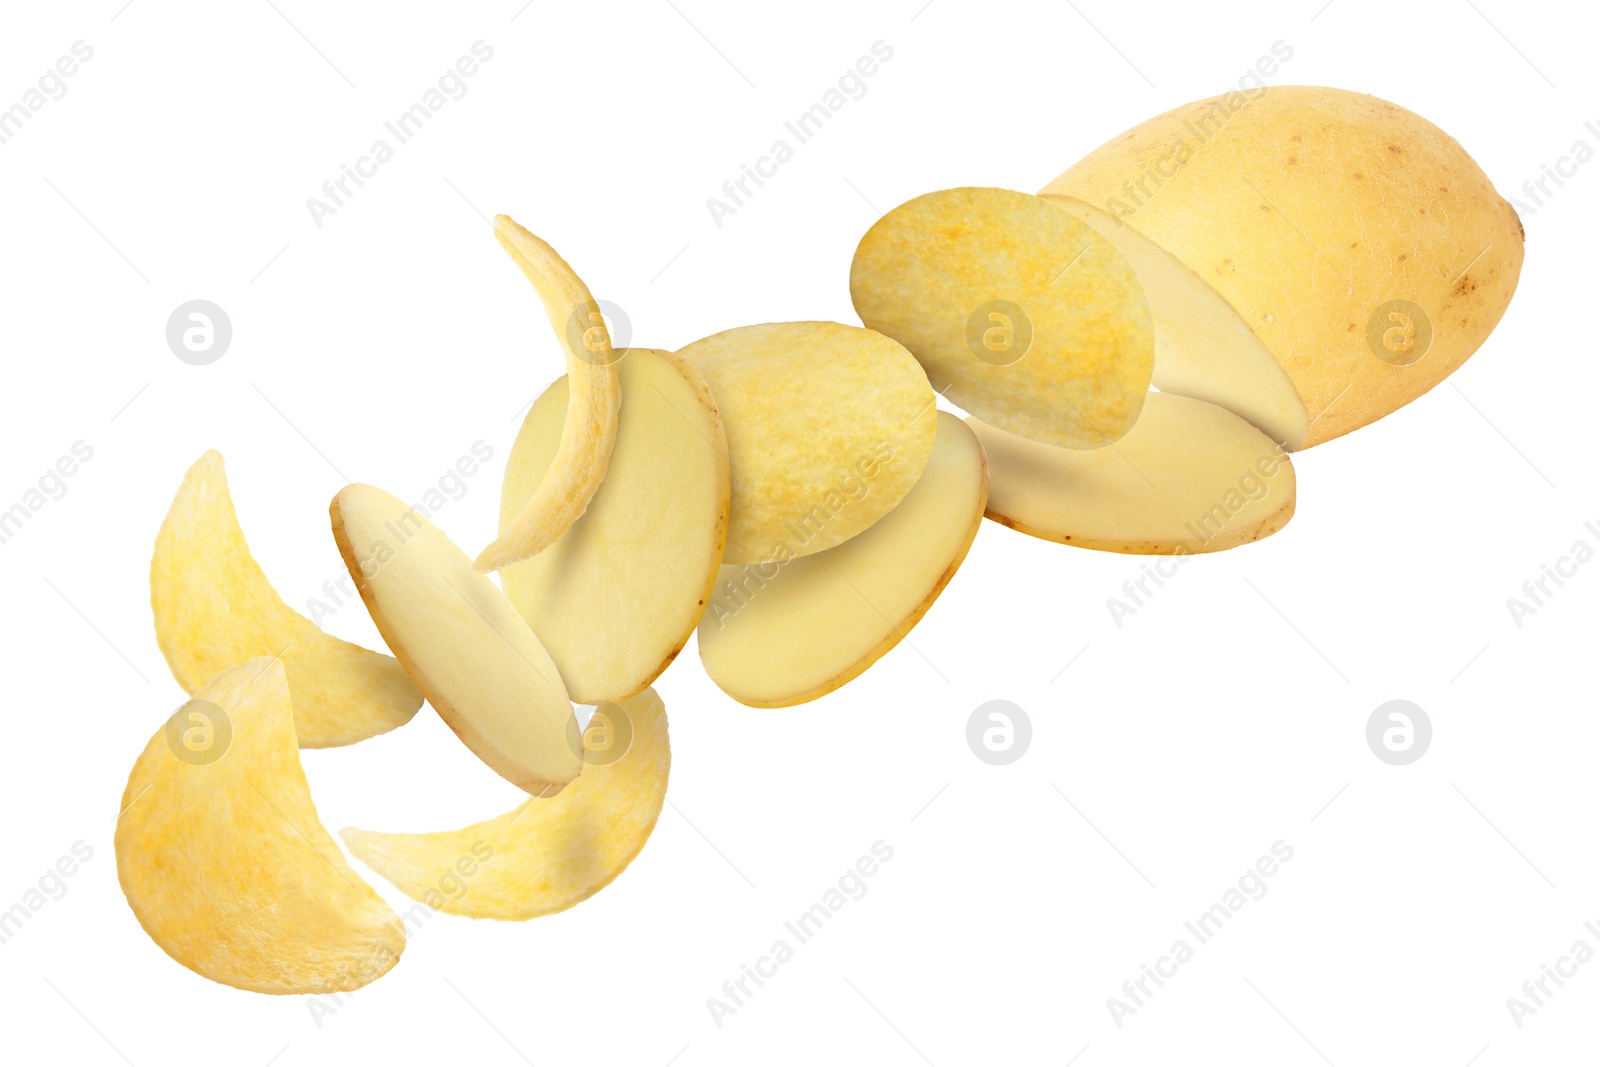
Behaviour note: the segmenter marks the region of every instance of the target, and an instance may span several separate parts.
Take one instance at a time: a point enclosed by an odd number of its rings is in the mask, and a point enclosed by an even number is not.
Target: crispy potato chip
[[[396,660],[329,635],[283,603],[250,553],[232,505],[221,455],[214,450],[206,452],[187,472],[159,532],[151,565],[151,599],[158,644],[179,684],[191,695],[223,670],[255,656],[281,656],[294,694],[295,726],[301,747],[316,748],[350,744],[406,724],[421,706],[422,696]]]
[[[220,673],[153,735],[131,771],[114,840],[119,883],[140,924],[159,946],[182,965],[214,981],[250,991],[278,994],[328,993],[359,988],[393,968],[405,946],[405,932],[395,913],[350,866],[318,818],[299,759],[287,671],[277,659],[258,657]]]
[[[492,571],[538,554],[558,540],[586,509],[603,480],[617,434],[621,392],[610,337],[600,310],[584,283],[551,246],[502,214],[494,220],[495,236],[536,289],[565,353],[569,384],[569,402],[560,445],[539,486],[510,527],[481,552],[474,565],[481,571]]]
[[[713,395],[691,363],[676,354],[634,348],[618,363],[624,399],[617,441],[604,482],[584,515],[546,552],[500,571],[503,589],[557,664],[572,700],[595,705],[633,695],[648,686],[682,649],[700,618],[721,560],[729,511],[729,474],[726,439]],[[507,529],[543,476],[557,450],[567,403],[567,382],[561,378],[532,404],[508,460],[501,501],[501,528]]]
[[[731,511],[724,562],[753,563],[802,556],[828,549],[862,532],[895,507],[916,482],[933,446],[935,398],[919,365],[901,345],[875,332],[828,322],[790,322],[740,327],[704,338],[680,350],[708,382],[724,420],[731,468]]]
[[[901,641],[931,607],[965,557],[983,517],[988,481],[984,452],[972,432],[953,414],[938,412],[936,445],[919,481],[895,509],[863,533],[831,550],[780,564],[721,567],[716,594],[698,628],[699,651],[708,674],[719,687],[739,702],[757,707],[786,707],[818,698],[853,680]]]
[[[1152,317],[1134,270],[1112,244],[1070,213],[1041,198],[1000,188],[960,188],[922,195],[886,213],[862,238],[851,266],[852,302],[866,325],[901,342],[919,359],[937,391],[987,423],[1027,438],[1067,448],[1096,449],[1119,439],[1136,421],[1151,380],[1155,356]]]
[[[459,830],[417,834],[381,833],[346,827],[340,834],[353,854],[411,898],[438,910],[474,918],[524,920],[561,911],[587,899],[614,880],[639,853],[652,832],[664,802],[670,767],[670,749],[665,708],[653,688],[621,702],[598,707],[586,733],[590,764],[579,779],[553,799],[531,798],[512,812]]]
[[[552,795],[582,771],[581,748],[574,712],[557,669],[531,629],[494,583],[475,569],[464,552],[408,504],[375,487],[353,484],[338,492],[330,506],[333,531],[343,559],[380,633],[436,711],[481,761],[520,788],[538,795]]]

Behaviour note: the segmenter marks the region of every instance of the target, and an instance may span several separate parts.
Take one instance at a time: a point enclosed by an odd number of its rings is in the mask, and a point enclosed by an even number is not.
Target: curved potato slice
[[[1132,268],[1112,244],[1066,210],[1042,198],[1003,189],[959,188],[922,195],[888,212],[862,238],[851,266],[851,298],[864,324],[901,342],[915,355],[940,393],[990,424],[1031,439],[1068,448],[1095,449],[1117,440],[1135,423],[1150,384],[1155,358],[1154,329],[1145,294]]]
[[[537,795],[551,795],[581,772],[581,746],[575,715],[557,669],[532,631],[497,587],[446,536],[409,505],[378,488],[353,483],[337,493],[330,506],[333,532],[342,556],[381,635],[440,716],[483,762],[520,788]]]
[[[830,322],[791,322],[739,327],[704,338],[679,351],[707,381],[724,420],[731,469],[731,510],[724,560],[727,564],[778,561],[830,549],[863,531],[895,507],[917,481],[933,445],[935,398],[917,361],[899,343],[872,331]]]
[[[255,656],[281,656],[294,696],[295,725],[300,747],[315,748],[350,744],[389,731],[411,720],[423,698],[396,660],[329,635],[283,602],[251,555],[231,501],[221,455],[211,449],[189,468],[157,536],[151,567],[151,599],[158,644],[176,680],[190,695],[225,669]]]
[[[606,729],[631,728],[631,742],[618,760],[589,765],[582,777],[554,799],[531,798],[512,812],[459,830],[416,834],[382,833],[346,827],[340,834],[353,854],[411,898],[437,910],[475,918],[523,920],[562,911],[588,898],[613,881],[641,851],[662,810],[671,766],[666,712],[653,688],[616,704],[602,705],[595,714],[607,716]]]
[[[700,618],[721,561],[729,511],[729,473],[726,436],[711,392],[693,366],[676,354],[632,348],[618,364],[625,403],[606,479],[585,513],[550,549],[501,571],[502,588],[555,661],[572,701],[593,705],[629,696],[647,687],[682,649]],[[569,387],[561,378],[533,403],[511,452],[502,489],[501,529],[509,528],[557,453]]]
[[[246,990],[277,994],[327,993],[357,989],[392,969],[405,945],[404,929],[391,909],[351,867],[319,821],[299,759],[286,669],[278,660],[261,656],[220,673],[155,733],[131,770],[115,832],[118,879],[130,906],[149,936],[178,963],[214,981]]]
[[[862,534],[829,551],[779,564],[721,567],[717,596],[708,607],[698,631],[700,656],[710,678],[736,701],[755,707],[783,707],[815,700],[854,679],[902,640],[929,609],[965,557],[983,517],[988,484],[987,464],[977,438],[956,416],[939,411],[935,446],[919,481],[895,509]]]
[[[1114,448],[1079,453],[1030,441],[969,419],[989,458],[991,478],[987,517],[1030,535],[1081,547],[1136,554],[1185,554],[1218,551],[1259,540],[1281,529],[1295,513],[1296,476],[1288,455],[1256,427],[1222,407],[1174,394],[1151,393],[1139,421]]]
[[[538,554],[559,539],[584,512],[604,478],[617,433],[621,393],[611,340],[599,308],[582,281],[552,247],[504,215],[497,215],[494,224],[496,238],[534,286],[565,352],[570,391],[566,418],[557,452],[540,484],[513,523],[479,555],[474,566],[485,573]]]

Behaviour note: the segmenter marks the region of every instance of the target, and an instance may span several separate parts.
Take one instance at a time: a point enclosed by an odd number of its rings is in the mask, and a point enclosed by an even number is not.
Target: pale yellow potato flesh
[[[898,342],[872,331],[830,322],[788,322],[740,327],[706,337],[679,351],[707,381],[723,419],[731,471],[731,510],[723,562],[750,563],[782,560],[827,550],[861,533],[894,508],[915,484],[934,444],[936,400],[921,366]]]
[[[375,487],[356,484],[341,489],[330,506],[333,532],[346,565],[380,633],[434,709],[477,757],[507,780],[534,795],[551,795],[579,775],[583,765],[575,715],[557,668],[527,624],[489,578],[475,570],[467,555],[408,504]]]
[[[611,338],[595,301],[581,279],[551,246],[504,215],[497,215],[494,223],[495,237],[534,286],[565,354],[569,391],[568,408],[559,446],[542,482],[513,522],[478,556],[474,566],[486,573],[538,554],[558,540],[584,512],[603,480],[616,438],[621,395]]]
[[[1060,449],[1012,435],[972,419],[967,420],[983,446],[991,469],[987,517],[1024,533],[1080,547],[1135,554],[1190,554],[1218,551],[1259,540],[1281,529],[1294,514],[1297,479],[1288,455],[1263,433],[1237,415],[1206,402],[1172,394],[1151,393],[1138,423],[1112,448],[1088,452]]]
[[[411,898],[439,911],[475,918],[525,920],[562,911],[586,899],[613,881],[638,855],[653,830],[665,800],[671,759],[666,712],[659,696],[652,689],[597,709],[597,716],[624,717],[631,728],[631,743],[619,760],[587,766],[582,777],[554,798],[530,798],[512,812],[458,830],[427,833],[382,833],[346,827],[340,834],[353,854]]]
[[[869,529],[834,549],[779,564],[721,567],[716,594],[697,630],[700,655],[709,677],[732,698],[753,707],[783,707],[815,700],[854,679],[901,641],[931,607],[965,557],[983,517],[988,490],[987,464],[977,438],[958,417],[939,411],[936,444],[919,480],[896,508]]]
[[[114,839],[119,883],[133,911],[152,940],[180,964],[218,983],[265,994],[310,994],[354,990],[389,971],[405,947],[404,929],[391,909],[351,867],[318,818],[299,759],[287,671],[279,660],[259,656],[222,672],[174,714],[183,730],[206,730],[196,745],[171,744],[167,725],[157,730],[133,766],[121,803]],[[206,744],[224,746],[218,759],[203,751]]]
[[[210,450],[189,468],[157,535],[150,571],[151,601],[158,644],[180,686],[191,695],[225,669],[256,656],[281,656],[294,696],[295,725],[300,747],[315,748],[350,744],[406,724],[422,704],[422,697],[397,660],[328,635],[281,600],[250,552],[232,502],[220,453]]]
[[[1370,423],[1433,388],[1478,349],[1504,313],[1516,286],[1523,258],[1523,231],[1515,212],[1459,143],[1421,116],[1370,95],[1319,87],[1277,86],[1197,101],[1160,115],[1110,140],[1048,184],[1041,194],[1083,201],[1104,217],[1096,223],[1138,266],[1159,325],[1184,322],[1199,305],[1206,321],[1187,336],[1169,335],[1158,353],[1154,382],[1163,390],[1186,392],[1231,408],[1292,449],[1318,444]],[[1168,259],[1156,273],[1139,262],[1143,240]],[[1263,353],[1282,369],[1278,377],[1264,371]],[[1218,375],[1217,366],[1237,359],[1237,371]],[[1283,396],[1285,377],[1301,410]],[[1234,341],[1243,326],[1255,340]]]
[[[502,588],[555,662],[572,701],[594,705],[631,696],[651,684],[682,649],[699,620],[721,562],[729,514],[728,447],[718,409],[708,386],[690,362],[671,353],[631,348],[618,362],[624,403],[606,479],[581,518],[544,553],[500,571]],[[501,497],[501,529],[508,527],[542,479],[558,449],[569,390],[563,377],[536,400],[527,414],[508,461]]]
[[[1150,385],[1155,345],[1151,314],[1135,270],[1110,242],[1057,205],[1025,193],[993,188],[958,188],[922,195],[888,212],[862,237],[850,269],[852,303],[866,325],[903,343],[923,365],[935,389],[968,412],[1011,432],[1064,448],[1094,449],[1116,441],[1134,424]]]

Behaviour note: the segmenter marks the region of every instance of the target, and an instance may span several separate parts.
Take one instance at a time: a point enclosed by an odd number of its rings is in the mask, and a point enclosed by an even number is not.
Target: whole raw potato
[[[1484,342],[1510,303],[1524,255],[1521,220],[1457,141],[1418,115],[1376,97],[1330,88],[1290,86],[1231,93],[1175,108],[1103,144],[1040,191],[1097,227],[1133,263],[1148,294],[1157,334],[1155,386],[1229,407],[1290,448],[1309,447],[1370,423],[1425,393],[1456,369]]]

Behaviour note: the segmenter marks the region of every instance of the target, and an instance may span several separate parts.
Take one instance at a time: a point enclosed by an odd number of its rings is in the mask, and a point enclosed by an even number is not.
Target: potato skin
[[[1312,422],[1302,448],[1343,435],[1386,415],[1436,386],[1477,350],[1503,316],[1517,284],[1525,249],[1521,220],[1458,141],[1416,114],[1373,96],[1322,87],[1288,86],[1230,93],[1184,105],[1135,127],[1103,145],[1047,185],[1040,194],[1078,198],[1106,211],[1171,254],[1221,295],[1254,331],[1295,384]],[[1421,308],[1432,336],[1425,351],[1409,364],[1418,348],[1381,358],[1393,300]]]

